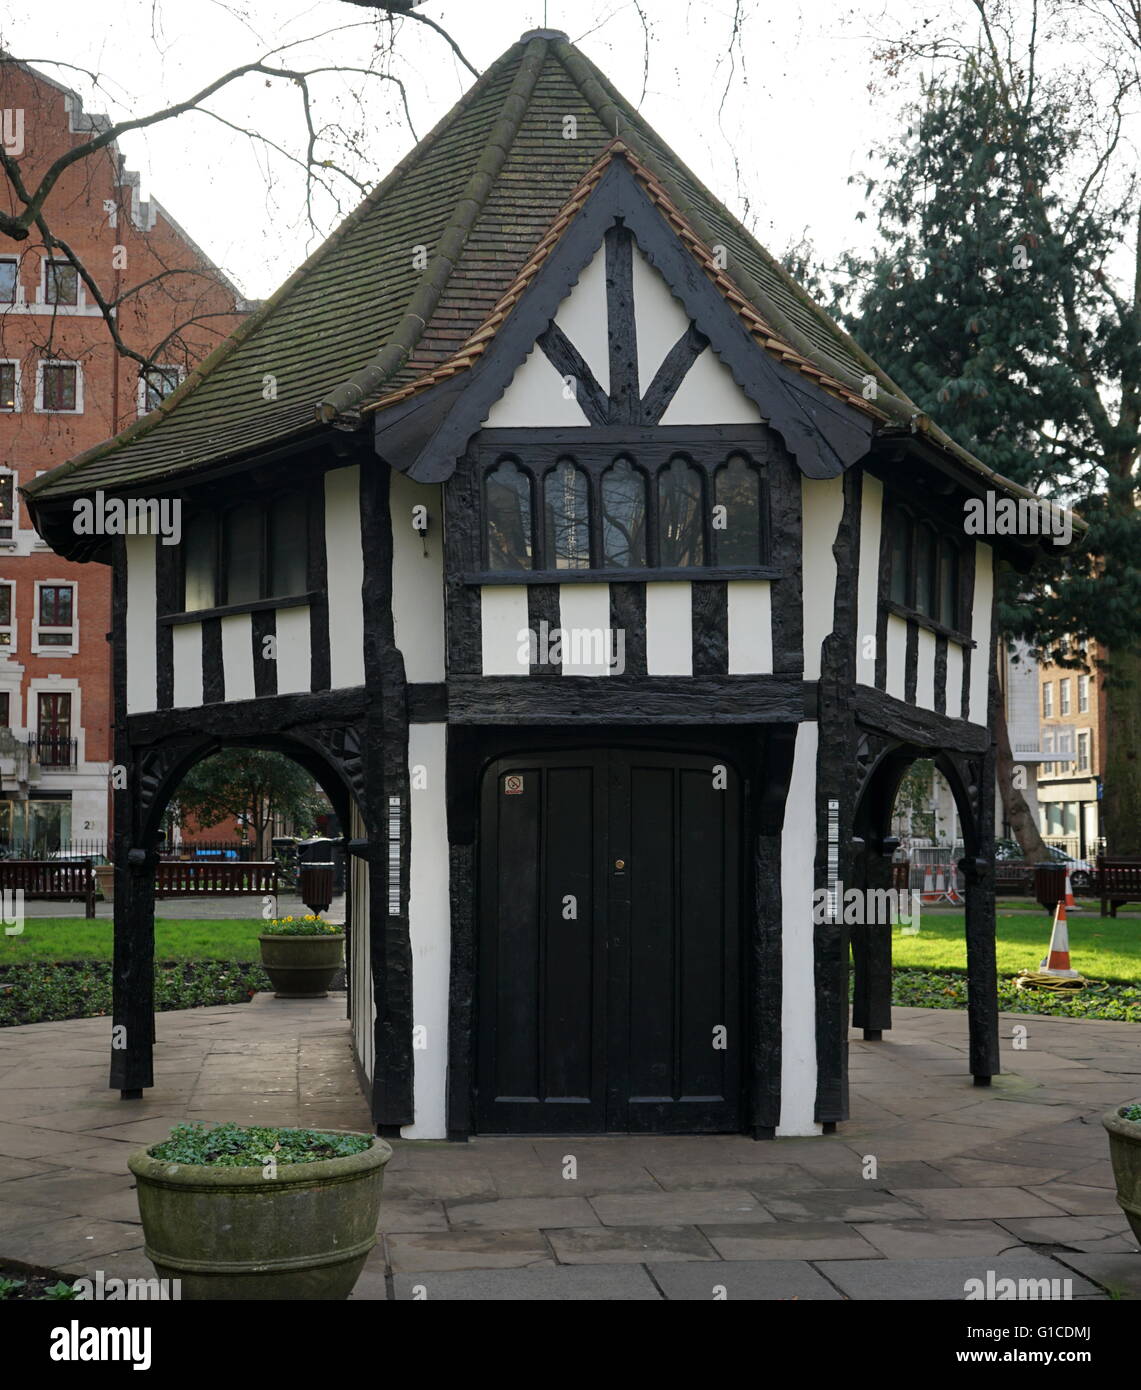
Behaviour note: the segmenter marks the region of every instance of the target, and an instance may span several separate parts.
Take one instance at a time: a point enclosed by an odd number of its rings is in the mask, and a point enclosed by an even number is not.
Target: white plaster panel
[[[554,321],[578,351],[604,392],[609,394],[609,365],[608,312],[604,247],[600,247],[557,312]]]
[[[647,675],[652,676],[692,676],[692,584],[684,582],[646,583],[646,647]]]
[[[760,424],[764,420],[756,406],[738,387],[732,376],[711,347],[707,347],[697,358],[686,375],[662,417],[661,425],[735,424]]]
[[[864,472],[862,483],[859,572],[857,601],[856,662],[856,678],[858,683],[874,687],[876,661],[875,644],[878,614],[879,563],[882,525],[883,487],[879,480]]]
[[[445,680],[442,500],[440,487],[417,484],[400,473],[392,471],[390,493],[393,546],[392,601],[396,644],[403,655],[408,682],[437,682]],[[426,537],[412,528],[413,510],[419,506],[426,507],[430,525]]]
[[[933,711],[935,707],[935,664],[936,642],[934,634],[921,626],[918,631],[917,664],[916,705],[922,708]]]
[[[813,897],[815,879],[818,724],[806,721],[797,727],[792,773],[786,802],[781,842],[782,978],[781,1109],[777,1134],[783,1136],[820,1134],[814,1115],[817,1080]]]
[[[666,281],[635,245],[632,261],[632,270],[640,392],[644,396],[669,351],[689,328],[690,320],[683,306],[672,294]]]
[[[156,578],[156,536],[126,536],[127,574],[127,713],[149,712],[157,708],[157,690],[156,617],[157,613]]]
[[[963,649],[959,644],[949,641],[947,651],[946,696],[946,715],[951,718],[963,718],[962,700],[963,682]]]
[[[414,1124],[402,1128],[403,1138],[446,1138],[446,1101],[450,960],[449,852],[445,798],[446,772],[446,724],[413,724],[409,725],[410,815],[409,925],[412,960],[413,1022],[423,1046],[414,1047]]]
[[[768,674],[773,672],[771,595],[770,581],[750,581],[736,580],[727,583],[728,667],[728,674]]]
[[[220,625],[226,702],[253,699],[255,694],[252,647],[252,619],[250,614],[246,613],[222,619]]]
[[[529,625],[527,589],[524,585],[481,586],[481,619],[482,673],[486,676],[527,676],[531,665],[526,644]]]
[[[197,623],[175,625],[173,629],[173,703],[176,708],[200,707],[203,702],[203,658],[202,625]]]
[[[608,584],[566,584],[559,588],[560,624],[562,632],[562,675],[605,676],[610,675],[610,662],[615,654],[610,624],[610,590]]]
[[[804,679],[818,680],[821,673],[821,643],[834,630],[837,566],[833,548],[844,510],[843,477],[821,481],[802,479],[802,500],[803,568],[802,573],[804,656]]]
[[[359,465],[330,471],[325,478],[325,526],[331,681],[332,689],[362,686],[365,680],[363,641],[363,558],[359,496]]]
[[[312,679],[310,610],[308,606],[297,606],[278,610],[275,615],[278,694],[308,692],[311,688]]]
[[[907,624],[905,620],[893,614],[888,616],[886,636],[887,646],[886,671],[886,693],[901,700],[905,699],[906,681],[906,664]]]
[[[588,426],[589,422],[574,394],[566,388],[562,377],[539,348],[535,347],[516,372],[509,386],[490,410],[485,422],[488,428],[567,426],[574,427]]]

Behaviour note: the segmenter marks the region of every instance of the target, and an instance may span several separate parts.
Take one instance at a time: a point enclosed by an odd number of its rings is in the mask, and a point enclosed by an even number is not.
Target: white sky
[[[855,216],[866,204],[848,176],[870,168],[869,148],[899,131],[898,110],[909,90],[888,86],[872,57],[875,41],[915,17],[917,11],[966,14],[965,0],[744,0],[743,59],[730,86],[727,50],[735,0],[641,0],[652,29],[648,77],[641,113],[776,255],[806,234],[826,257],[868,241],[872,230]],[[367,66],[376,31],[375,13],[340,0],[193,0],[57,0],[2,20],[0,45],[83,93],[87,108],[119,118],[144,114],[184,98],[231,68],[286,42],[328,34],[276,61]],[[267,156],[234,132],[197,112],[122,139],[129,165],[143,175],[143,196],[153,195],[252,298],[270,294],[319,241],[304,217],[304,184],[299,171],[275,155],[267,183]],[[396,111],[392,86],[341,74],[315,79],[316,121],[359,124],[361,154],[352,172],[370,187],[411,147],[412,138]],[[643,31],[632,0],[547,0],[547,25],[564,30],[636,105],[643,91]],[[402,22],[398,40],[399,63],[418,135],[425,134],[473,81],[440,38],[411,20]],[[544,0],[430,0],[423,11],[447,29],[481,71],[526,30],[544,24]],[[297,87],[253,74],[208,104],[235,125],[254,125],[290,151],[303,151],[305,138]],[[102,90],[95,91],[87,76],[43,61],[50,56],[99,72]],[[317,205],[321,237],[340,219],[331,198]],[[342,214],[360,199],[355,189],[339,181]],[[350,90],[363,81],[370,94],[359,107]]]

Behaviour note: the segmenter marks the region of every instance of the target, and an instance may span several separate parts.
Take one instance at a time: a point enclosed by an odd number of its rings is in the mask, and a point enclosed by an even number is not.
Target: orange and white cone
[[[1041,962],[1040,973],[1063,978],[1080,978],[1080,973],[1071,968],[1068,940],[1066,905],[1063,901],[1057,905],[1047,957]]]
[[[1065,906],[1068,911],[1083,911],[1082,906],[1076,903],[1073,892],[1070,872],[1067,868],[1065,882]]]

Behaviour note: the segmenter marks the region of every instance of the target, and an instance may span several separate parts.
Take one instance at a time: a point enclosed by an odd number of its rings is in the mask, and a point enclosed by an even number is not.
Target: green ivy
[[[226,1122],[210,1129],[198,1121],[173,1127],[170,1139],[150,1148],[150,1154],[157,1159],[181,1164],[235,1167],[261,1167],[271,1158],[278,1164],[306,1163],[362,1153],[372,1145],[370,1136],[355,1134],[337,1134],[300,1129],[248,1127]]]
[[[1121,1117],[1131,1122],[1141,1124],[1141,1104],[1134,1104],[1122,1108],[1119,1113]]]

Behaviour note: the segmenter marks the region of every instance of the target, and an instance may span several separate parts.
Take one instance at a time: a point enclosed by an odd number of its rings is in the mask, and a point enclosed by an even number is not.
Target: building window
[[[15,582],[7,581],[0,581],[0,651],[10,652],[15,646],[14,599]]]
[[[647,488],[645,475],[626,458],[618,458],[601,476],[603,567],[608,568],[643,568],[647,563],[646,536]]]
[[[658,474],[659,562],[663,568],[682,568],[704,565],[704,513],[702,478],[699,470],[685,459],[677,457]]]
[[[490,571],[532,569],[532,480],[511,459],[503,459],[485,478],[484,500],[486,523],[487,565]]]
[[[76,636],[74,616],[75,612],[75,585],[47,582],[38,585],[36,640],[36,646],[40,648],[74,649]]]
[[[0,413],[11,413],[19,410],[19,363],[14,360],[2,360],[0,364]]]
[[[585,473],[568,460],[563,460],[544,478],[544,538],[547,566],[559,569],[591,568],[589,482]]]
[[[15,536],[15,507],[16,503],[15,484],[15,475],[11,472],[0,472],[0,541],[12,541]]]
[[[75,742],[72,737],[72,695],[66,692],[41,692],[37,695],[37,719],[36,750],[40,766],[62,768],[75,766]]]
[[[79,302],[79,279],[76,267],[67,261],[47,260],[44,269],[44,302],[49,305],[62,306],[77,306]]]
[[[6,728],[10,728],[10,692],[6,691],[0,692],[0,727]]]
[[[183,367],[169,365],[158,365],[140,372],[138,391],[138,407],[140,415],[149,413],[158,407],[181,383],[185,375]]]
[[[79,364],[71,362],[56,362],[44,361],[39,364],[38,372],[37,409],[42,412],[63,413],[82,413],[82,385]]]
[[[1042,713],[1044,718],[1052,718],[1054,713],[1053,682],[1044,682],[1042,688]]]
[[[1060,707],[1060,714],[1067,717],[1071,712],[1071,683],[1070,679],[1062,679],[1059,683]]]
[[[185,525],[182,545],[183,567],[183,611],[195,611],[221,606],[237,606],[271,598],[293,597],[307,592],[309,506],[304,493],[290,493],[261,504],[248,502],[221,514],[198,512]]]
[[[0,303],[13,304],[17,302],[18,276],[18,260],[13,257],[2,257],[0,261]]]
[[[1090,771],[1090,734],[1087,730],[1077,735],[1077,771]]]
[[[905,507],[892,506],[887,513],[889,564],[888,596],[891,602],[929,619],[950,630],[958,632],[965,617],[960,611],[959,592],[961,561],[959,549],[952,539],[939,533],[931,522],[916,519]]]
[[[759,566],[762,562],[761,528],[763,519],[758,471],[739,453],[715,473],[713,533],[716,565],[727,567]]]
[[[1085,675],[1078,676],[1078,713],[1089,713],[1089,690],[1090,678]]]
[[[1054,737],[1052,732],[1045,732],[1043,735],[1042,746],[1044,752],[1048,754],[1054,752]],[[1042,774],[1046,777],[1052,777],[1054,774],[1054,763],[1051,761],[1045,761],[1042,765]]]

